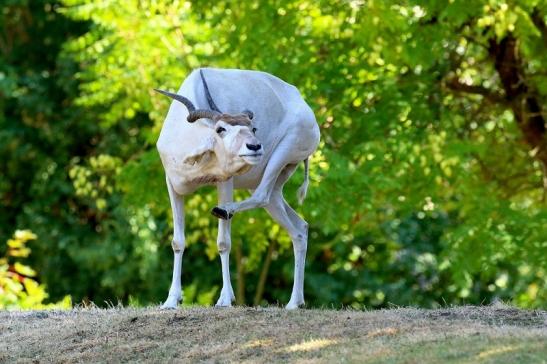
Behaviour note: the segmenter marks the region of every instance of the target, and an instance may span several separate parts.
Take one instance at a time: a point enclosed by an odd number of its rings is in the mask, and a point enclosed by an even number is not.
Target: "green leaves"
[[[65,296],[62,302],[54,304],[43,304],[48,297],[45,286],[36,281],[37,272],[27,265],[20,262],[19,259],[29,257],[31,250],[25,246],[29,241],[37,239],[37,236],[29,230],[16,230],[12,238],[7,241],[8,248],[7,255],[0,258],[0,309],[20,309],[71,308],[71,303],[70,296]]]
[[[261,69],[296,85],[313,109],[321,128],[321,147],[311,159],[311,184],[305,205],[297,210],[310,224],[305,299],[313,305],[338,304],[383,307],[389,303],[431,306],[461,302],[481,303],[499,297],[529,307],[542,307],[547,302],[545,281],[546,217],[540,150],[527,145],[512,100],[507,99],[492,45],[509,36],[516,37],[526,91],[543,107],[547,93],[545,19],[547,8],[537,0],[508,2],[487,0],[326,2],[294,1],[231,2],[202,0],[193,2],[64,0],[61,8],[46,1],[6,8],[4,21],[22,32],[12,34],[12,49],[0,62],[1,111],[0,155],[7,178],[0,179],[0,199],[10,213],[0,216],[0,230],[7,240],[13,226],[28,226],[39,233],[41,242],[31,264],[48,284],[54,301],[70,291],[76,300],[130,300],[145,304],[163,299],[170,276],[172,220],[161,162],[154,147],[169,103],[152,92],[153,87],[176,89],[193,68],[204,66]],[[249,211],[235,217],[232,228],[234,286],[250,302],[257,292],[258,281],[268,254],[272,263],[265,272],[270,289],[258,302],[275,302],[287,299],[292,281],[292,255],[289,236],[263,211]],[[185,199],[187,247],[183,279],[187,302],[213,303],[221,283],[216,247],[216,221],[208,212],[217,203],[214,188],[205,188]],[[303,177],[300,167],[284,189],[287,202],[296,207],[295,192]],[[11,24],[10,19],[29,13],[36,22]],[[23,258],[31,253],[10,239],[10,248]],[[248,193],[240,190],[235,199],[247,198]],[[275,249],[268,253],[268,246],[275,242]]]

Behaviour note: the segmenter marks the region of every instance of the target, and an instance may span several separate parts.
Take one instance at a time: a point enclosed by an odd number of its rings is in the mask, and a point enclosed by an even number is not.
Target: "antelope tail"
[[[307,157],[304,161],[304,181],[297,191],[297,196],[298,202],[301,206],[307,194],[307,190],[309,183],[309,160]]]

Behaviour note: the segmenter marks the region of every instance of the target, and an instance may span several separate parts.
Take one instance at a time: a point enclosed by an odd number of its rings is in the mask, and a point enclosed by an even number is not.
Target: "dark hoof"
[[[232,218],[233,214],[230,213],[230,214],[225,210],[218,207],[214,207],[211,212],[215,217],[226,220]]]

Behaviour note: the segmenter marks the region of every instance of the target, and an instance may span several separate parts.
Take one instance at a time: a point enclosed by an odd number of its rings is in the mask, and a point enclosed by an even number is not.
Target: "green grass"
[[[478,334],[476,337],[466,338],[445,338],[434,341],[422,343],[418,345],[405,345],[397,346],[397,351],[369,361],[371,363],[469,363],[512,363],[540,363],[545,362],[547,355],[547,345],[544,337],[525,340],[517,338],[492,338]],[[355,362],[361,361],[358,357],[354,357]]]
[[[117,308],[105,310],[97,309],[80,309],[69,311],[0,312],[0,362],[30,361],[49,362],[296,362],[315,363],[319,362],[376,363],[545,363],[547,356],[547,311],[527,311],[499,305],[484,307],[463,307],[434,310],[427,310],[407,308],[376,311],[328,310],[311,310],[287,311],[277,308],[241,308],[219,309],[198,307],[167,311],[151,308],[145,309]]]

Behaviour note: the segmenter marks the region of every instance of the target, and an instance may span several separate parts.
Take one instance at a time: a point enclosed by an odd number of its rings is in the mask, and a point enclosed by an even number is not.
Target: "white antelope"
[[[320,136],[318,124],[312,111],[295,87],[272,75],[262,72],[245,70],[205,68],[193,71],[184,81],[177,94],[156,90],[178,102],[172,102],[156,145],[164,167],[174,222],[174,235],[172,243],[174,254],[174,264],[171,288],[162,308],[175,308],[182,298],[181,286],[182,257],[185,246],[184,223],[184,196],[207,184],[217,184],[219,204],[212,209],[212,214],[219,218],[217,244],[221,260],[223,286],[216,306],[230,306],[235,299],[230,279],[229,266],[229,255],[231,247],[230,220],[235,213],[263,206],[276,222],[288,231],[292,241],[295,257],[294,282],[290,301],[285,308],[294,309],[304,304],[303,284],[308,235],[308,225],[284,200],[282,190],[285,183],[293,173],[300,162],[305,162],[305,180],[297,192],[300,204],[305,197],[309,180],[308,158],[317,148]],[[233,202],[233,188],[251,190],[252,194],[249,198],[239,202]]]

